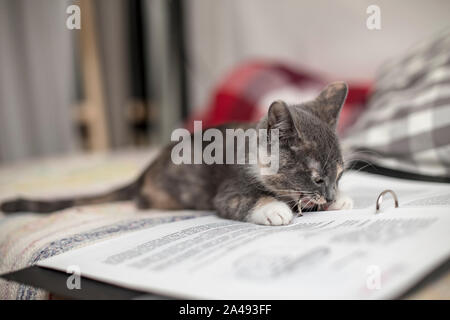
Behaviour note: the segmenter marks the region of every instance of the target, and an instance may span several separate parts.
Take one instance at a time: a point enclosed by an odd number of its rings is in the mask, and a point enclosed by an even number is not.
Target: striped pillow
[[[374,91],[370,99],[366,110],[347,133],[343,140],[344,153],[351,160],[357,159],[367,161],[381,167],[427,176],[450,178],[450,32],[444,32],[432,40],[418,46],[407,55],[385,64],[378,74],[375,84]]]

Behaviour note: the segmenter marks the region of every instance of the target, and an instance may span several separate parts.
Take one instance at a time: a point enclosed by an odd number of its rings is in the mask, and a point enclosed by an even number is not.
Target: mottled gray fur
[[[213,209],[222,217],[244,221],[259,200],[268,197],[283,201],[295,209],[302,197],[309,199],[326,199],[321,202],[313,201],[314,205],[324,208],[335,200],[337,186],[343,164],[338,139],[335,133],[336,126],[340,111],[347,94],[347,87],[345,83],[333,83],[325,88],[315,100],[297,105],[287,106],[283,101],[276,101],[270,107],[267,115],[257,124],[230,124],[218,127],[224,134],[227,128],[238,128],[279,129],[280,137],[279,149],[280,153],[278,173],[271,175],[258,175],[257,165],[197,164],[186,164],[176,165],[171,160],[171,150],[176,143],[169,144],[157,158],[138,178],[135,182],[122,188],[97,196],[46,201],[30,200],[20,198],[3,203],[0,208],[6,213],[22,211],[41,212],[51,212],[74,206],[115,201],[134,200],[139,208],[182,209]],[[209,143],[204,141],[203,148]]]

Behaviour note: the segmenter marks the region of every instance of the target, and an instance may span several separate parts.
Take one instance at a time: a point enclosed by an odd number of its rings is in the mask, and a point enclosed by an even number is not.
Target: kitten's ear
[[[320,119],[327,123],[335,131],[339,115],[348,93],[348,85],[344,82],[335,82],[330,84],[325,88],[324,88],[316,99],[318,109],[316,111]]]
[[[280,100],[277,100],[270,105],[268,113],[268,129],[279,129],[280,133],[290,131],[293,127],[293,122],[291,114],[286,103]]]

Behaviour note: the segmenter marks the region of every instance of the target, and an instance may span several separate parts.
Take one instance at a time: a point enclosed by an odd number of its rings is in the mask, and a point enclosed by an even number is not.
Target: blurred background
[[[189,127],[193,119],[203,119],[206,126],[232,120],[252,121],[262,115],[272,100],[282,98],[296,102],[311,97],[328,81],[344,80],[350,84],[350,92],[340,129],[351,123],[370,93],[377,71],[385,62],[406,52],[411,47],[450,26],[450,2],[445,0],[352,1],[260,0],[78,0],[0,0],[0,163],[4,164],[33,158],[76,153],[159,146],[169,141],[172,130],[178,127]],[[65,11],[72,5],[80,6],[81,29],[68,30],[66,23],[72,12]],[[380,30],[367,28],[368,7],[375,4],[380,8]]]

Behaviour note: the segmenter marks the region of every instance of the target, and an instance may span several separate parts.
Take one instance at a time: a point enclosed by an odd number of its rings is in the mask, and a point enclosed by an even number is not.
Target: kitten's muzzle
[[[320,195],[314,195],[316,196],[308,197],[302,197],[299,199],[299,203],[302,208],[311,208],[318,205],[323,205],[327,204],[326,198]]]

